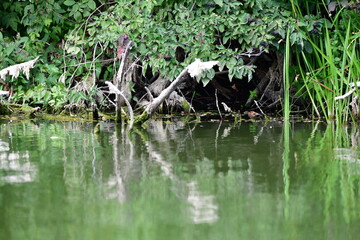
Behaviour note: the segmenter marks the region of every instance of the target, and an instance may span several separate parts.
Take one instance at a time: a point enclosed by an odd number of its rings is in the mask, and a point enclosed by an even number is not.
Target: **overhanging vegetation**
[[[355,1],[273,1],[257,0],[235,1],[220,0],[212,1],[123,1],[64,0],[30,1],[10,1],[0,4],[1,21],[0,26],[3,30],[0,34],[1,70],[40,56],[29,80],[24,76],[2,79],[2,91],[10,91],[10,96],[6,101],[44,107],[51,112],[59,112],[65,109],[89,108],[112,112],[115,105],[120,119],[122,104],[129,102],[132,108],[146,108],[187,66],[198,58],[202,61],[219,61],[218,65],[195,77],[187,76],[155,110],[163,112],[213,110],[217,112],[227,111],[238,112],[253,111],[271,116],[300,115],[309,118],[343,121],[357,120],[359,116],[358,103],[356,95],[359,76],[359,4]],[[113,90],[109,92],[106,81],[112,82],[123,94],[116,97]],[[355,93],[349,97],[340,97],[348,91]]]

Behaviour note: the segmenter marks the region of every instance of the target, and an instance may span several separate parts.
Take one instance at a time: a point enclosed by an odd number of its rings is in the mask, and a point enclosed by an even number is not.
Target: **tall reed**
[[[347,122],[352,118],[350,106],[353,99],[352,95],[335,100],[335,98],[341,96],[352,89],[350,85],[356,83],[359,78],[360,69],[359,66],[359,34],[355,32],[351,19],[346,20],[341,18],[342,11],[339,11],[330,24],[325,26],[321,35],[314,36],[308,33],[304,33],[313,50],[311,54],[303,51],[297,54],[297,59],[299,66],[299,74],[311,103],[313,112],[318,117],[324,117],[326,121],[335,120],[338,122]],[[354,94],[357,93],[357,88]]]
[[[290,47],[290,30],[287,31],[286,40],[285,53],[283,69],[284,85],[284,121],[289,121],[290,113],[291,109],[290,108],[290,54],[291,56]]]

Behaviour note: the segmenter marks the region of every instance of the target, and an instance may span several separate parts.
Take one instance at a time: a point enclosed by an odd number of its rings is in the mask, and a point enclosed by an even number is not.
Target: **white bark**
[[[27,79],[29,79],[30,71],[30,69],[34,67],[34,65],[38,59],[40,57],[36,57],[35,59],[23,63],[10,66],[0,71],[0,79],[6,80],[5,79],[7,75],[13,76],[11,77],[13,78],[17,78],[21,72],[24,72],[26,76]]]
[[[334,98],[335,101],[342,99],[343,99],[349,96],[357,90],[354,88],[352,89],[343,95],[339,96]]]
[[[153,101],[149,103],[145,109],[145,112],[150,115],[154,113],[160,104],[162,104],[169,96],[179,85],[186,78],[188,74],[192,77],[199,77],[202,72],[202,71],[211,69],[214,65],[218,64],[218,61],[201,62],[200,59],[196,59],[196,60],[185,68],[171,84],[160,93],[158,97],[156,97]]]
[[[124,100],[128,108],[129,114],[130,114],[130,118],[129,129],[131,129],[133,125],[134,121],[134,117],[133,110],[129,102],[121,91],[114,85],[110,82],[108,81],[104,82],[107,84],[111,93],[114,93],[124,98]]]
[[[360,87],[360,83],[359,81],[357,82],[349,83],[349,85],[351,88],[351,90],[350,90],[346,93],[344,95],[338,96],[333,99],[336,101],[342,99],[343,99],[349,96],[357,90],[355,89]]]

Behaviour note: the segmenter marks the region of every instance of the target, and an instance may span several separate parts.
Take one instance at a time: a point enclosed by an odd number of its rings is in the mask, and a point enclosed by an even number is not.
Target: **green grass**
[[[313,51],[310,54],[303,51],[297,54],[297,61],[299,65],[299,79],[303,81],[303,86],[298,93],[305,92],[312,105],[312,111],[314,116],[320,118],[324,118],[328,121],[334,120],[337,122],[347,122],[351,120],[356,120],[356,117],[351,114],[350,104],[354,95],[335,101],[335,97],[338,97],[351,90],[349,84],[354,83],[359,80],[359,74],[360,70],[359,65],[359,33],[355,33],[356,29],[353,25],[351,20],[345,20],[339,17],[343,11],[339,11],[329,26],[324,27],[322,34],[313,36],[308,33],[305,33]],[[355,94],[358,92],[356,88]]]

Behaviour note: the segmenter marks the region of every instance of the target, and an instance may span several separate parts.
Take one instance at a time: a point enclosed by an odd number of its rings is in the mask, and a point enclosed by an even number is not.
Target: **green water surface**
[[[150,122],[147,129],[137,128],[129,134],[124,127],[104,122],[96,126],[92,123],[37,121],[27,122],[1,122],[0,135],[0,239],[65,239],[175,239],[305,239],[360,239],[360,171],[359,128],[352,126],[342,127],[317,123],[285,124],[280,122],[264,123],[196,123],[190,124],[179,121],[172,123],[158,121]]]

